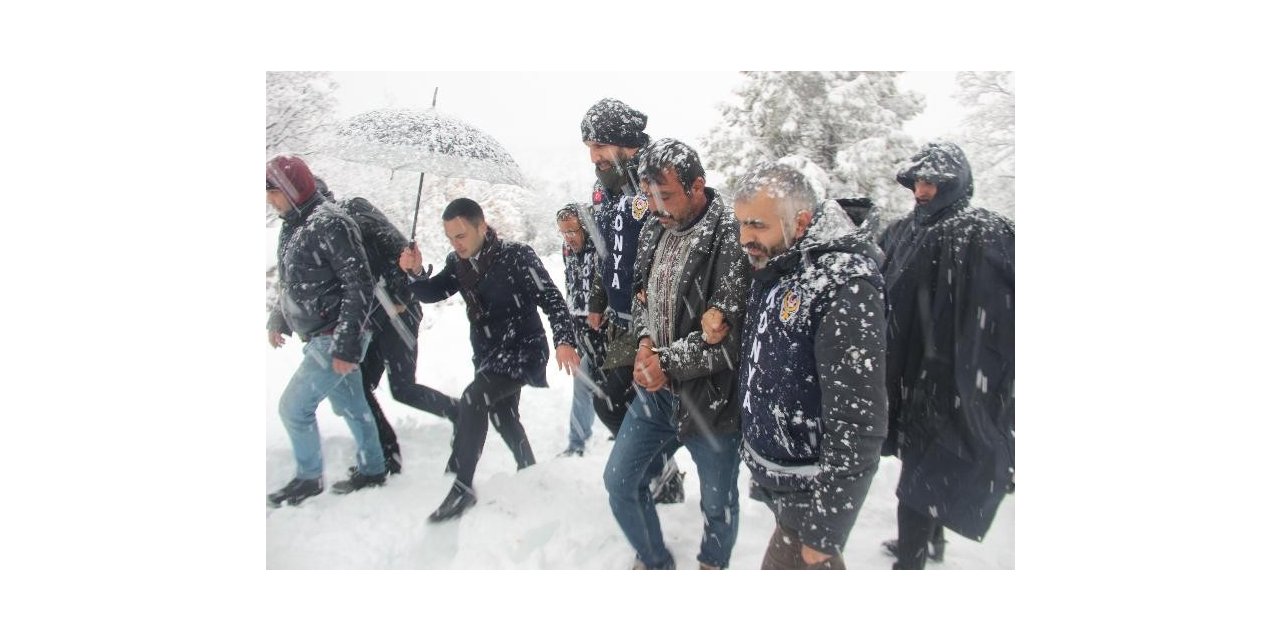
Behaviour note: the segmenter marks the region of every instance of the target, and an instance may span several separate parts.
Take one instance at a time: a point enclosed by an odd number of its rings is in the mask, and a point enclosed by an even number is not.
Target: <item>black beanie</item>
[[[583,141],[595,141],[600,143],[632,148],[644,147],[649,141],[649,136],[644,132],[647,122],[647,116],[616,99],[606,98],[597,102],[588,110],[581,123]]]

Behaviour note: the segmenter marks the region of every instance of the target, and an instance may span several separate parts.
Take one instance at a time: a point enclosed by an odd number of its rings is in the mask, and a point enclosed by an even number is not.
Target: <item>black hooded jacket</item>
[[[887,258],[883,269],[889,306],[888,346],[889,436],[885,453],[896,452],[904,463],[898,490],[899,499],[918,512],[934,514],[947,528],[979,541],[989,528],[1003,495],[1012,487],[1014,460],[1014,230],[1011,221],[985,210],[968,206],[974,188],[969,165],[961,150],[952,143],[929,143],[897,176],[899,184],[912,189],[918,177],[937,185],[936,197],[888,226],[880,242]]]
[[[358,227],[351,218],[317,191],[312,197],[283,216],[277,251],[280,295],[268,321],[268,328],[284,334],[295,332],[304,340],[331,332],[335,338],[333,356],[349,362],[360,362],[362,358],[360,335],[374,303],[372,277]]]

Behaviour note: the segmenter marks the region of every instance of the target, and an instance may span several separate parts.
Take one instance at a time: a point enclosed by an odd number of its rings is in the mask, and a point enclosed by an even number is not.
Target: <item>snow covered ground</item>
[[[266,568],[385,569],[629,569],[635,556],[612,518],[601,478],[610,447],[607,430],[597,421],[584,458],[556,458],[566,445],[572,383],[551,364],[549,389],[523,388],[521,415],[539,464],[517,473],[511,453],[491,429],[475,478],[480,503],[455,522],[430,526],[424,521],[446,494],[452,477],[444,474],[451,430],[447,421],[394,402],[384,381],[376,392],[383,409],[397,430],[404,460],[403,474],[391,476],[385,486],[342,496],[325,493],[298,506],[266,510]],[[424,306],[424,322],[420,335],[419,382],[457,396],[471,379],[470,348],[462,302],[457,296],[444,303]],[[884,458],[845,550],[846,561],[850,569],[889,569],[893,560],[881,552],[880,542],[896,536],[896,500],[893,495],[900,467],[896,458]],[[265,466],[264,495],[284,485],[293,475],[294,465],[288,439],[277,413],[276,402],[301,358],[301,343],[293,336],[283,349],[266,349]],[[979,544],[949,532],[945,563],[930,563],[928,569],[1014,569],[1014,495],[1005,498],[986,541]],[[683,448],[676,456],[685,477],[685,503],[658,506],[665,539],[680,569],[695,569],[701,531],[696,468]],[[740,473],[741,523],[730,569],[758,569],[774,520],[766,507],[746,497],[748,473]],[[326,487],[343,478],[354,457],[354,444],[346,425],[324,403],[318,413],[326,470]],[[559,255],[543,257],[550,274],[562,280],[563,268]]]

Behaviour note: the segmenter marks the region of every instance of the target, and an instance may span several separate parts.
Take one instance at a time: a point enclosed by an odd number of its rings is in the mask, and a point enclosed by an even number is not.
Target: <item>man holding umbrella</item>
[[[571,374],[580,366],[569,308],[532,248],[524,244],[500,239],[487,224],[481,206],[471,199],[460,198],[448,203],[442,216],[445,233],[453,247],[440,274],[427,278],[422,266],[422,255],[415,244],[402,252],[399,265],[412,276],[411,289],[417,298],[427,303],[441,301],[458,292],[463,296],[469,321],[475,378],[462,394],[452,458],[457,462],[457,474],[450,492],[428,521],[439,522],[457,518],[475,504],[474,475],[491,420],[512,451],[517,451],[518,469],[536,463],[519,416],[520,391],[523,386],[547,387],[546,370],[548,355],[546,336],[536,309],[540,307],[552,325],[558,367]]]

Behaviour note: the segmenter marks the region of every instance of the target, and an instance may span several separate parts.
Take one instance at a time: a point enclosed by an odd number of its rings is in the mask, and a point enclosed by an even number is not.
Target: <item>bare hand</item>
[[[355,370],[359,364],[350,362],[334,357],[332,361],[332,366],[335,372],[341,375],[346,375]]]
[[[637,300],[643,304],[647,304],[647,298],[646,291],[642,290],[636,294]]]
[[[589,312],[587,318],[587,324],[594,330],[599,331],[603,323],[603,316],[601,313]]]
[[[802,545],[801,552],[802,561],[807,565],[814,565],[825,561],[833,557],[829,554],[825,554],[812,548],[807,545]]]
[[[652,341],[646,337],[641,340],[633,367],[633,379],[647,391],[655,392],[663,388],[667,383],[667,377],[662,368],[657,352],[652,350]]]
[[[422,257],[416,243],[412,243],[402,251],[399,260],[399,264],[400,268],[408,273],[416,275],[422,273]]]
[[[571,376],[580,368],[580,358],[574,348],[567,344],[559,344],[556,349],[556,357],[558,369],[565,371]]]
[[[701,316],[702,334],[703,340],[709,345],[715,345],[722,341],[727,335],[729,330],[729,326],[724,320],[724,314],[717,308],[711,307]]]
[[[285,344],[285,339],[282,333],[272,330],[268,330],[268,337],[269,343],[272,348],[279,348]]]

